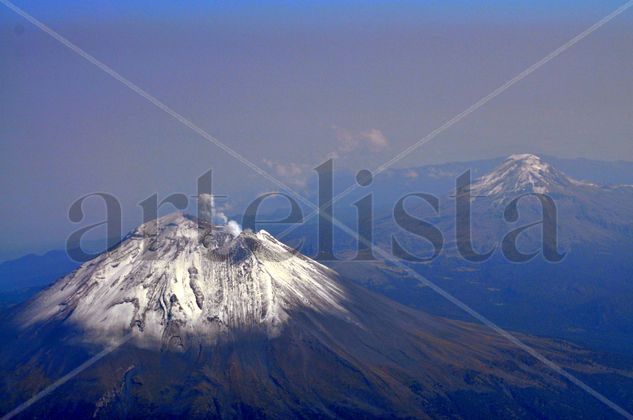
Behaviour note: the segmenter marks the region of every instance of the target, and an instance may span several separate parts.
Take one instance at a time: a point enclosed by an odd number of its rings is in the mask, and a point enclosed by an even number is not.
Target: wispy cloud
[[[368,130],[361,133],[361,139],[365,140],[374,151],[381,151],[389,146],[389,141],[382,131],[376,128],[372,128]]]
[[[292,162],[286,163],[282,163],[271,160],[273,159],[264,158],[263,160],[264,164],[272,170],[279,178],[292,185],[298,187],[305,187],[307,180],[307,174],[311,167],[311,165]]]
[[[383,132],[379,129],[375,128],[368,128],[370,129],[355,132],[335,125],[333,127],[338,145],[335,152],[339,155],[351,152],[361,148],[367,148],[374,152],[378,152],[387,148],[390,142]]]
[[[450,178],[455,177],[459,174],[457,172],[447,171],[432,167],[427,170],[427,173],[429,177],[437,179],[442,178]]]
[[[332,126],[336,142],[332,150],[321,156],[316,157],[314,161],[308,163],[290,162],[279,162],[270,158],[265,158],[261,160],[279,179],[294,187],[301,188],[306,187],[309,175],[314,173],[314,168],[327,159],[331,158],[348,166],[352,166],[360,160],[366,160],[368,153],[376,154],[388,148],[390,144],[389,140],[381,130],[376,128],[370,128],[356,131],[334,125]]]
[[[404,177],[410,179],[414,179],[418,177],[419,176],[418,172],[412,169],[409,169],[404,175]]]

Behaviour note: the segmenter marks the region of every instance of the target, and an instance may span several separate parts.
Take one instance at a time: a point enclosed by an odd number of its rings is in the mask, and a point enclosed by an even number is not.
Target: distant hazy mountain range
[[[8,306],[22,301],[45,286],[76,268],[78,264],[70,259],[64,250],[55,250],[42,255],[36,255],[32,254],[0,264],[0,308]]]
[[[481,254],[494,250],[492,257],[482,262],[465,261],[457,252],[457,242],[461,239],[456,231],[455,188],[448,189],[440,199],[442,214],[437,215],[427,203],[411,203],[410,213],[432,223],[443,232],[445,240],[442,254],[431,262],[412,264],[413,268],[486,315],[505,326],[533,333],[562,337],[600,348],[626,353],[633,343],[633,310],[629,302],[633,301],[633,259],[630,252],[633,247],[633,189],[629,186],[601,185],[594,181],[581,181],[569,175],[547,160],[533,155],[515,155],[499,162],[494,168],[474,179],[470,188],[472,215],[470,235],[475,251]],[[409,305],[425,309],[441,315],[462,318],[463,314],[434,293],[408,278],[400,270],[381,261],[373,263],[332,263],[344,275]],[[558,221],[558,252],[566,254],[562,261],[555,263],[545,261],[542,255],[540,224],[527,230],[518,237],[519,248],[525,253],[540,252],[537,256],[524,263],[513,263],[501,254],[501,240],[509,231],[542,219],[542,205],[534,198],[523,199],[518,207],[519,218],[515,223],[504,220],[504,210],[514,198],[529,192],[544,193],[551,197],[556,205]],[[414,255],[428,256],[432,250],[428,242],[403,231],[388,213],[378,217],[375,223],[375,237],[378,244],[389,249],[394,235],[402,246]],[[355,242],[340,234],[337,245],[341,254],[356,247]]]
[[[0,330],[0,413],[6,413],[108,346],[121,345],[23,412],[26,417],[107,418],[119,417],[256,418],[414,418],[483,416],[491,419],[523,416],[591,418],[605,414],[606,407],[486,327],[437,317],[406,307],[346,281],[334,271],[292,250],[264,231],[235,234],[176,213],[133,230],[119,246],[86,263],[24,303],[6,312]],[[633,382],[627,366],[600,359],[595,353],[561,342],[520,335],[520,339],[573,373],[602,386],[620,391],[612,397],[627,406],[633,399]]]
[[[422,192],[443,195],[450,191],[454,190],[456,178],[467,170],[471,170],[471,175],[473,180],[489,173],[503,163],[505,157],[498,158],[420,166],[401,169],[390,169],[374,177],[374,181],[370,187],[360,188],[338,203],[338,211],[344,213],[354,209],[351,204],[369,192],[373,192],[377,207],[383,206],[392,206],[402,195],[414,192]],[[633,186],[633,162],[623,161],[608,162],[585,159],[566,159],[549,156],[540,156],[542,160],[571,178],[578,180],[605,186],[624,185]],[[354,182],[355,174],[347,171],[343,168],[337,168],[335,163],[334,182],[335,194],[346,188]],[[306,190],[313,200],[317,200],[317,187],[315,179],[311,179]],[[284,209],[280,214],[286,214],[288,209]]]
[[[484,250],[489,250],[498,242],[498,248],[505,234],[518,227],[543,220],[545,212],[550,211],[535,197],[523,197],[517,204],[518,218],[512,222],[505,213],[512,201],[525,194],[536,193],[550,197],[554,206],[560,252],[573,252],[575,247],[589,246],[595,251],[603,250],[608,252],[622,244],[633,240],[633,220],[630,216],[633,209],[633,186],[603,185],[573,178],[538,156],[525,154],[509,156],[491,171],[473,180],[467,190],[470,195],[471,231],[466,233],[471,235],[473,244]],[[410,208],[411,213],[437,225],[444,235],[450,254],[458,241],[468,239],[459,237],[456,228],[458,213],[455,187],[443,194],[438,215],[428,204],[413,204]],[[392,234],[399,230],[390,214],[376,220],[377,235],[386,245],[390,243]],[[538,248],[542,242],[541,226],[522,232],[518,239],[526,251]],[[418,242],[412,246],[419,248],[421,244],[419,238],[409,236],[409,241]]]

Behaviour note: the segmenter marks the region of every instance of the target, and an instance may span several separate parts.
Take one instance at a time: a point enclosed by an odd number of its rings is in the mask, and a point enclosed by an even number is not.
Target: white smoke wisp
[[[228,218],[222,211],[214,210],[214,219],[213,217],[214,224],[222,225],[226,225],[227,224],[229,220]]]
[[[226,225],[226,231],[232,235],[233,237],[237,237],[242,231],[241,227],[237,222],[233,220],[229,220],[227,224]]]
[[[229,219],[221,209],[218,209],[215,203],[214,196],[210,194],[203,193],[198,196],[198,210],[199,218],[207,222],[216,225],[224,226],[225,231],[229,233],[234,237],[238,236],[242,230],[238,222]]]
[[[201,194],[197,197],[198,199],[198,215],[199,219],[203,221],[208,223],[212,223],[213,217],[214,199],[212,195],[208,194]]]

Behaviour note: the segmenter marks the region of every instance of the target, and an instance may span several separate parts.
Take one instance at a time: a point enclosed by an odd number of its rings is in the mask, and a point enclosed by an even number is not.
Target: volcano
[[[240,330],[258,330],[271,337],[275,336],[287,321],[291,311],[304,305],[320,312],[348,316],[341,305],[343,291],[332,279],[333,273],[325,267],[294,253],[266,232],[245,232],[236,236],[223,226],[199,225],[196,221],[181,214],[174,214],[144,225],[135,230],[113,251],[103,254],[55,284],[31,302],[23,313],[22,324],[27,327],[43,321],[60,320],[83,331],[88,341],[107,345],[118,341],[131,330],[138,332],[133,339],[141,346],[186,348],[192,345],[184,341],[204,339],[211,342]]]
[[[4,320],[0,366],[2,372],[0,412],[7,413],[98,353],[98,360],[74,373],[68,380],[20,413],[26,417],[81,417],[306,418],[386,418],[467,416],[473,414],[491,417],[563,415],[581,417],[605,412],[604,406],[495,333],[481,326],[435,317],[401,305],[341,279],[336,272],[292,250],[264,231],[235,233],[223,227],[204,224],[179,212],[146,224],[131,232],[117,247],[93,259],[14,310]],[[519,335],[522,340],[548,358],[583,375],[620,375],[619,371],[591,362],[592,354],[577,347],[560,342]]]
[[[633,208],[633,188],[625,185],[601,185],[576,179],[567,175],[538,156],[531,154],[516,154],[509,156],[489,173],[475,179],[461,191],[470,193],[469,209],[458,213],[457,208],[465,204],[456,199],[459,194],[454,190],[442,197],[440,211],[436,212],[426,203],[411,205],[411,212],[437,227],[443,234],[446,241],[444,249],[448,255],[455,255],[457,242],[469,240],[462,235],[470,235],[479,251],[494,249],[511,230],[533,223],[534,227],[523,232],[517,240],[523,250],[532,250],[542,248],[541,224],[546,213],[555,220],[558,243],[561,253],[588,248],[602,252],[610,252],[614,249],[630,246],[633,235],[633,225],[630,215]],[[394,232],[399,232],[392,215],[380,217],[376,223],[376,240],[389,248]],[[422,255],[431,248],[429,244],[409,235],[403,235],[399,239],[414,255]],[[464,218],[467,213],[471,221],[470,228],[457,233],[458,218]],[[506,212],[512,203],[516,203],[517,216],[515,221]],[[546,197],[551,200],[552,208],[546,208],[537,196]],[[296,242],[302,238],[291,238]]]
[[[571,188],[589,188],[597,185],[573,179],[544,161],[539,156],[532,154],[515,154],[508,157],[496,168],[492,172],[477,179],[470,187],[471,194],[478,196],[495,196],[522,193],[533,193],[544,194],[568,191]]]
[[[484,238],[496,236],[489,234],[494,231],[497,238],[501,238],[502,231],[512,224],[504,220],[503,212],[509,203],[520,198],[519,212],[523,220],[529,221],[540,220],[543,210],[542,204],[530,194],[539,194],[549,197],[554,205],[557,216],[557,228],[560,242],[565,249],[579,248],[588,244],[594,248],[607,248],[630,242],[633,232],[630,213],[633,208],[633,189],[627,186],[607,186],[583,181],[572,178],[535,155],[529,154],[520,154],[510,156],[490,173],[474,180],[470,187],[470,193],[473,198],[472,219],[476,221],[473,228],[474,233]],[[538,235],[533,235],[532,243],[539,240]],[[526,242],[527,248],[531,247],[529,238]],[[524,236],[529,237],[532,233],[526,232]]]

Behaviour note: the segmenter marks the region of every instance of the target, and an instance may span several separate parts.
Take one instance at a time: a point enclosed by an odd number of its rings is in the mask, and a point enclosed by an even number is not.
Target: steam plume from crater
[[[236,237],[241,233],[242,229],[240,225],[237,221],[229,219],[224,212],[224,211],[218,208],[215,202],[214,195],[203,193],[198,196],[198,217],[204,221],[211,224],[224,226],[225,230],[233,236]]]

